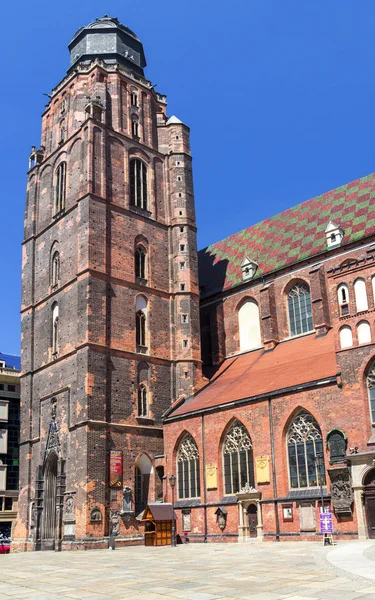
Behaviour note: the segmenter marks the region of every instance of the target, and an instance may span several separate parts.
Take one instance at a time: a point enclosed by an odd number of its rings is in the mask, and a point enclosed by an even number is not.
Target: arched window
[[[362,321],[357,325],[357,329],[358,343],[361,344],[367,343],[371,342],[371,331],[369,323],[366,321]]]
[[[246,429],[237,419],[232,425],[224,438],[223,451],[224,481],[225,495],[237,494],[247,483],[251,486],[254,486],[254,474],[252,445],[250,437]]]
[[[321,431],[317,422],[311,414],[306,411],[300,411],[289,426],[287,437],[287,445],[289,465],[290,488],[298,488],[315,487],[320,485],[319,471],[316,465],[315,458],[317,454],[323,454],[323,445]],[[323,485],[325,485],[325,468],[321,476]]]
[[[147,349],[147,337],[146,333],[147,317],[147,299],[143,296],[138,296],[136,302],[136,343],[138,352],[145,352]]]
[[[59,308],[57,303],[52,304],[52,354],[54,358],[57,357],[58,351],[58,332],[59,312]]]
[[[132,159],[129,164],[130,170],[130,203],[134,206],[146,211],[148,206],[147,199],[147,166],[139,159]]]
[[[135,253],[135,276],[140,279],[147,280],[146,257],[146,249],[142,246],[137,246]]]
[[[152,464],[150,459],[146,454],[142,454],[136,461],[135,472],[135,511],[137,515],[143,510],[144,510],[148,501],[149,489],[150,476],[153,472]]]
[[[238,311],[239,330],[240,342],[240,350],[244,351],[261,347],[261,337],[259,313],[259,309],[257,303],[253,300],[249,299],[244,302]]]
[[[60,263],[59,252],[55,251],[52,256],[51,269],[51,286],[55,288],[56,287],[58,286],[60,277]]]
[[[178,495],[179,499],[190,498],[196,498],[200,496],[200,482],[199,459],[199,453],[195,441],[189,433],[184,438],[179,447],[177,455],[177,467],[178,489]]]
[[[375,303],[375,276],[373,276],[371,282],[372,280],[372,285],[373,297],[374,305]]]
[[[55,186],[55,214],[60,213],[65,208],[66,186],[66,162],[61,162],[56,171]]]
[[[343,326],[340,330],[339,334],[340,336],[340,348],[342,349],[351,347],[353,344],[353,340],[352,331],[350,327],[348,326]]]
[[[136,90],[132,90],[131,93],[131,105],[137,107],[138,105],[138,94]]]
[[[311,331],[313,330],[312,311],[311,304],[310,291],[308,285],[304,283],[298,283],[288,292],[288,310],[290,329],[290,335],[294,336]]]
[[[139,123],[137,119],[133,119],[132,122],[132,133],[133,137],[139,138]]]
[[[63,144],[65,141],[65,135],[66,131],[64,122],[63,122],[60,127],[60,141],[59,139],[60,144]]]
[[[344,316],[349,314],[349,295],[348,286],[345,284],[340,284],[338,288],[338,301],[340,309],[340,316]]]
[[[368,310],[368,304],[366,288],[366,284],[364,279],[357,279],[354,284],[356,307],[357,312],[360,312]]]
[[[142,385],[139,386],[138,391],[138,416],[141,417],[147,417],[148,415],[148,397],[147,390],[146,386],[142,384]]]

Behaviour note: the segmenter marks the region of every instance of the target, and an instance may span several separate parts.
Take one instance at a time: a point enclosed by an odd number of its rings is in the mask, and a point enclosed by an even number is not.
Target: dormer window
[[[340,246],[342,242],[344,235],[344,231],[341,227],[330,221],[327,226],[325,232],[327,244],[327,248],[334,248]]]
[[[248,281],[252,279],[255,275],[258,268],[258,263],[251,259],[249,259],[246,255],[241,264],[242,275],[243,281]]]

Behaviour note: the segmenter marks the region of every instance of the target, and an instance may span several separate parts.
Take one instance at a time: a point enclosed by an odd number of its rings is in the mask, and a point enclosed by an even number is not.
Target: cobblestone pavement
[[[156,600],[175,598],[190,600],[232,599],[275,600],[282,598],[293,600],[308,600],[325,599],[330,600],[375,599],[375,542],[359,542],[341,543],[333,549],[324,548],[316,543],[288,542],[284,543],[242,544],[192,544],[183,546],[158,548],[132,547],[114,550],[93,550],[85,552],[46,552],[0,555],[0,599],[54,600],[73,599],[104,600],[120,599],[133,600]],[[361,571],[361,577],[356,573],[356,565]],[[362,569],[362,555],[366,569]]]

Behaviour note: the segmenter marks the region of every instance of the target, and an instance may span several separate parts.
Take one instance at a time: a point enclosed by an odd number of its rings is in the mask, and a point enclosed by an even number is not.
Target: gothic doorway
[[[257,510],[257,506],[254,504],[250,504],[247,510],[248,519],[249,533],[249,537],[252,538],[256,538],[257,536],[257,527],[258,523]]]
[[[50,453],[46,461],[44,472],[44,488],[43,507],[41,533],[41,550],[55,550],[56,516],[57,482],[57,474],[58,458],[56,452],[50,452]]]
[[[372,469],[366,476],[364,480],[364,500],[368,533],[368,537],[375,540],[375,469]]]

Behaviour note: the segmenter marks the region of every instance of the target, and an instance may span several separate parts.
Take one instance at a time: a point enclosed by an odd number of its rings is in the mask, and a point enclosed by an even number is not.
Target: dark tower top
[[[134,32],[119,22],[117,18],[111,18],[107,14],[88,25],[79,29],[74,36],[68,46],[70,53],[70,69],[78,63],[88,63],[92,60],[99,57],[109,64],[119,62],[143,76],[143,69],[146,65],[146,61],[142,44]]]

